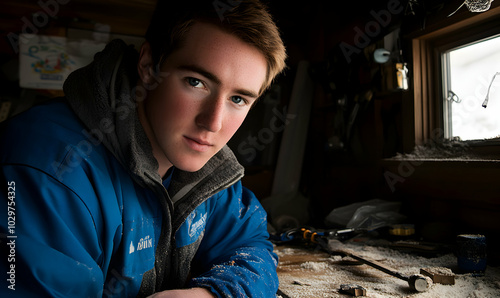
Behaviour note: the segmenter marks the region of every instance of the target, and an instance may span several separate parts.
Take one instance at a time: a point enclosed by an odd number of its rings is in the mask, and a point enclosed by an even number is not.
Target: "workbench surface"
[[[500,297],[500,267],[487,267],[485,274],[481,276],[474,276],[470,274],[455,274],[455,285],[447,285],[435,283],[426,291],[419,293],[411,290],[407,282],[387,274],[381,271],[347,257],[329,255],[313,245],[307,247],[300,245],[276,245],[275,250],[279,257],[278,274],[280,281],[280,291],[277,297],[288,298],[315,297],[351,297],[348,295],[339,293],[340,285],[345,284],[357,285],[366,290],[366,297],[415,297],[419,298],[430,297]],[[384,247],[361,245],[347,245],[346,247],[353,250],[357,255],[377,261],[392,268],[405,275],[419,274],[421,268],[448,268],[457,273],[456,257],[452,252],[432,257],[425,257]]]

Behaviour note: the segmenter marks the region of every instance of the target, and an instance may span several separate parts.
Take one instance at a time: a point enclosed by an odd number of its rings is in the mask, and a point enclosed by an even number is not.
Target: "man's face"
[[[243,122],[252,104],[257,98],[266,76],[267,64],[264,55],[256,48],[227,33],[214,25],[203,23],[195,23],[186,35],[181,47],[167,57],[160,70],[161,83],[147,93],[147,97],[139,105],[139,117],[153,148],[153,153],[160,165],[160,176],[172,165],[184,171],[197,171],[226,144]],[[142,52],[139,64],[147,62],[148,55]],[[139,72],[144,82],[145,69],[141,74],[141,66]]]

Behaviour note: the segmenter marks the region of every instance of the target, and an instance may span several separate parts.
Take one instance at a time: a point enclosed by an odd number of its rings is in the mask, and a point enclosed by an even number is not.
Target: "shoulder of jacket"
[[[4,127],[1,135],[2,143],[0,150],[2,157],[2,164],[17,164],[36,168],[57,178],[76,169],[89,161],[89,157],[96,158],[102,146],[92,132],[87,131],[68,106],[63,100],[57,100],[32,108],[8,121]]]

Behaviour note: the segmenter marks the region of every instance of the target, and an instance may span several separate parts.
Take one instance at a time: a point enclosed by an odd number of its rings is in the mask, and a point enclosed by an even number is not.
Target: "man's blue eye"
[[[238,96],[232,96],[231,99],[234,103],[238,104],[242,104],[244,103],[244,99],[242,97]]]
[[[194,87],[200,87],[197,85],[201,84],[201,81],[195,78],[190,77],[188,78],[187,79],[188,84]]]

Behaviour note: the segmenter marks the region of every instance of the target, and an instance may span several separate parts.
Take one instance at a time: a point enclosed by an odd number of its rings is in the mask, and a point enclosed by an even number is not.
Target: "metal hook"
[[[461,100],[453,91],[449,90],[448,93],[448,97],[446,98],[450,101],[457,102],[455,103],[460,103],[461,101]]]

